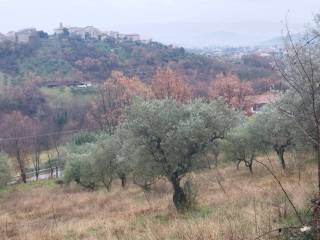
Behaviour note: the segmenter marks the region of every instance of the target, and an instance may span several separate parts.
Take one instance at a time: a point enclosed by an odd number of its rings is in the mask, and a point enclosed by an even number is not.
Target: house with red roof
[[[250,107],[249,111],[251,115],[252,114],[259,112],[266,104],[268,104],[275,102],[279,97],[279,94],[272,92],[267,92],[262,94],[248,97],[248,101],[250,102]]]

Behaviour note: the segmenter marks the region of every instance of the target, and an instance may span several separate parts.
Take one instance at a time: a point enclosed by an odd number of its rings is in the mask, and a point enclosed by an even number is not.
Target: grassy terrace
[[[76,239],[145,240],[186,240],[241,239],[253,239],[257,236],[286,223],[293,224],[297,221],[292,209],[278,186],[266,170],[256,164],[254,168],[254,175],[250,175],[247,169],[243,167],[237,172],[234,165],[221,164],[218,171],[211,169],[191,176],[195,182],[199,193],[198,206],[194,211],[184,214],[177,214],[172,206],[170,185],[164,181],[158,183],[153,189],[151,193],[145,193],[131,182],[126,190],[122,190],[119,183],[114,183],[111,194],[102,189],[96,192],[88,192],[75,185],[65,186],[60,186],[51,181],[44,181],[13,186],[0,190],[0,233],[1,239],[45,239],[68,240]],[[316,166],[311,162],[301,169],[300,175],[295,160],[291,159],[288,173],[276,172],[300,213],[309,207],[305,205],[316,190]]]
[[[48,98],[48,102],[55,104],[59,103],[61,101],[65,102],[63,103],[68,103],[72,101],[89,102],[95,98],[96,94],[96,88],[92,87],[88,89],[84,89],[69,87],[64,87],[50,88],[45,87],[41,88],[42,93]]]

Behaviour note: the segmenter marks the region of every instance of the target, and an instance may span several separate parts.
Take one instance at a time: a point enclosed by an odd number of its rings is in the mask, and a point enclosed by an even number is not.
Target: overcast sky
[[[51,32],[61,22],[67,25],[85,26],[89,25],[93,25],[105,30],[117,30],[116,28],[134,31],[140,30],[142,25],[163,24],[209,23],[213,26],[229,26],[228,31],[242,31],[251,26],[263,23],[266,28],[268,24],[273,27],[275,31],[280,31],[281,23],[288,16],[289,23],[295,26],[302,25],[308,22],[312,19],[312,15],[320,11],[320,0],[53,0],[49,1],[45,0],[0,0],[0,32],[6,33],[11,30],[15,30],[31,26]],[[154,33],[151,28],[150,37]],[[143,33],[148,35],[148,30]]]

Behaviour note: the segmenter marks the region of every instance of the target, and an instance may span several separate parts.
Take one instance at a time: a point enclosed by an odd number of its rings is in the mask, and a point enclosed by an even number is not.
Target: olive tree
[[[112,182],[118,174],[118,169],[120,172],[120,165],[118,159],[118,155],[121,148],[121,143],[117,136],[112,136],[97,143],[98,147],[96,151],[93,155],[95,168],[96,173],[98,178],[106,188],[109,191],[111,191]],[[125,173],[125,169],[123,169],[122,172]]]
[[[276,153],[279,161],[280,166],[284,169],[286,168],[286,163],[284,157],[285,152],[288,148],[293,146],[296,134],[296,129],[292,127],[292,121],[284,116],[278,112],[276,108],[269,106],[261,112],[256,114],[250,121],[248,130],[256,142],[260,144],[259,148],[265,150],[271,149]]]
[[[0,187],[4,186],[9,182],[10,178],[10,168],[8,162],[9,161],[8,157],[4,154],[0,152]]]
[[[128,179],[129,174],[132,172],[132,169],[130,165],[127,161],[122,161],[119,159],[118,158],[116,171],[117,175],[121,182],[121,186],[124,190],[125,189],[127,185]]]
[[[130,168],[125,160],[118,157],[122,146],[122,142],[117,131],[114,135],[110,136],[107,134],[103,133],[99,135],[87,134],[89,133],[78,135],[73,139],[74,141],[65,148],[64,154],[67,164],[64,173],[64,179],[66,183],[73,181],[82,186],[89,189],[94,190],[102,185],[110,192],[113,181],[117,177],[121,178],[122,188],[126,186],[127,176],[130,172]]]
[[[206,162],[199,156],[207,150],[209,145],[220,139],[224,138],[226,134],[234,125],[237,119],[235,112],[226,106],[223,102],[219,101],[212,102],[208,104],[199,100],[187,105],[177,103],[171,99],[155,100],[145,102],[137,101],[133,104],[127,112],[125,118],[126,120],[122,126],[126,134],[125,140],[128,145],[132,145],[137,157],[136,162],[136,167],[143,165],[148,166],[157,177],[166,177],[173,187],[173,201],[175,206],[179,211],[187,208],[187,197],[181,185],[181,181],[185,175],[195,170],[207,167]]]
[[[223,143],[223,147],[226,159],[228,160],[235,161],[237,165],[238,170],[240,165],[243,161],[244,165],[249,168],[251,175],[253,172],[253,163],[257,154],[258,142],[249,134],[247,123],[244,123],[239,126],[235,128],[228,134]]]
[[[67,184],[73,181],[85,188],[92,190],[95,190],[98,186],[99,180],[95,170],[96,169],[93,158],[93,153],[96,152],[96,147],[95,143],[87,143],[79,145],[71,143],[63,150],[63,156],[66,162],[66,165],[64,171],[64,180]]]

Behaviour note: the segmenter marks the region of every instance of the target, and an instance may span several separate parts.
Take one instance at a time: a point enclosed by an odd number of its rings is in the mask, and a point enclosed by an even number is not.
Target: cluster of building
[[[66,32],[71,35],[69,36],[79,37],[84,40],[90,38],[100,40],[104,40],[111,37],[112,38],[127,40],[136,41],[140,41],[141,39],[139,34],[134,34],[136,33],[130,34],[123,34],[118,32],[112,31],[102,31],[92,26],[82,27],[70,27],[64,26],[61,22],[59,28],[55,29],[54,30],[55,35],[58,35],[63,34]]]
[[[274,55],[274,53],[280,53],[278,52],[282,49],[278,46],[272,46],[268,47],[260,46],[262,47],[256,46],[253,46],[249,47],[210,47],[199,49],[193,49],[192,51],[199,54],[205,55],[211,57],[228,57],[228,58],[237,60],[242,58],[243,56],[250,55],[255,55],[263,57],[270,57]]]
[[[20,43],[27,43],[34,39],[38,37],[38,31],[34,28],[26,28],[28,29],[23,29],[16,32],[11,31],[5,35],[0,33],[0,42],[9,41]]]
[[[54,30],[54,35],[57,36],[67,33],[69,36],[78,37],[84,40],[89,39],[106,40],[104,39],[111,38],[121,40],[140,41],[146,43],[151,41],[149,40],[142,40],[139,34],[131,33],[133,34],[123,34],[118,32],[112,31],[102,31],[92,26],[82,27],[70,27],[64,26],[60,22],[60,26]],[[0,33],[0,42],[8,41],[20,43],[27,43],[39,37],[39,33],[36,28],[26,28],[28,29],[23,29],[16,32],[11,31],[5,35]]]

